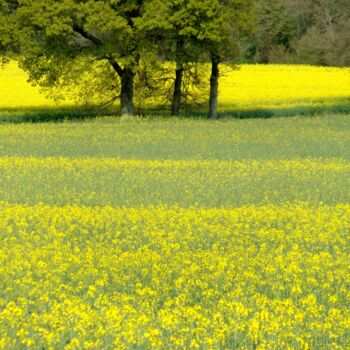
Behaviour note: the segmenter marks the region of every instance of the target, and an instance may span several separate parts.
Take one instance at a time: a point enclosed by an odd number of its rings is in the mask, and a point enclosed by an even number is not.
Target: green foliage
[[[121,65],[135,62],[138,49],[137,32],[131,20],[133,15],[128,12],[128,7],[118,6],[119,2],[110,1],[106,2],[94,1],[44,1],[31,0],[22,4],[17,12],[17,20],[20,24],[21,36],[20,40],[23,49],[24,61],[34,55],[43,56],[48,60],[53,56],[66,56],[71,59],[84,55],[93,57],[97,60],[102,60],[108,58],[122,59]],[[33,39],[28,42],[28,38]]]
[[[346,0],[307,0],[303,1],[297,0],[262,0],[257,3],[257,19],[254,36],[247,43],[244,57],[250,61],[268,63],[284,63],[288,62],[336,66],[347,66],[350,62],[350,40],[348,35],[350,27],[350,2]]]
[[[237,47],[242,36],[250,32],[252,29],[254,18],[253,14],[254,0],[232,0],[228,1],[214,0],[204,0],[200,1],[194,0],[155,0],[150,3],[146,11],[146,16],[149,29],[165,31],[165,38],[175,39],[179,37],[184,40],[184,48],[183,53],[189,62],[193,58],[197,60],[201,58],[205,60],[210,55],[210,51],[215,51],[218,55],[229,58],[237,54]],[[155,8],[160,8],[156,12]]]
[[[258,18],[254,35],[248,50],[250,58],[259,63],[268,63],[272,61],[286,61],[286,55],[290,54],[293,50],[293,45],[292,41],[297,30],[295,21],[290,17],[285,4],[279,0],[264,0],[259,2],[257,8]]]
[[[0,69],[2,65],[8,61],[7,57],[9,48],[11,45],[11,29],[12,29],[10,13],[11,13],[11,9],[9,6],[8,2],[4,0],[0,0]]]
[[[350,40],[348,35],[350,27],[350,3],[346,0],[337,0],[333,1],[327,0],[318,0],[313,5],[313,16],[309,26],[304,34],[299,41],[297,47],[300,60],[310,64],[317,64],[339,66],[348,66],[350,63]]]

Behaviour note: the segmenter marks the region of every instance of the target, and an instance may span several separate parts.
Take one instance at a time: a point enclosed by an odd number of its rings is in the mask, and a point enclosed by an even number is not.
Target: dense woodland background
[[[346,0],[258,0],[257,5],[257,17],[256,26],[251,40],[247,45],[244,56],[245,60],[261,63],[281,62],[286,63],[303,63],[317,65],[342,66],[350,65],[350,1]]]

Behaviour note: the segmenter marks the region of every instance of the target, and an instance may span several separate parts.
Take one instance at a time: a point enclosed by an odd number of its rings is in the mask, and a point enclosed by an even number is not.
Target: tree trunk
[[[208,117],[212,119],[217,119],[218,117],[217,111],[218,103],[218,91],[219,69],[219,61],[220,63],[219,57],[215,56],[212,56],[211,65],[212,63],[212,69],[210,81],[210,91],[209,108],[209,112]]]
[[[121,109],[121,115],[124,116],[133,116],[135,113],[134,105],[133,101],[134,89],[134,80],[135,74],[132,69],[125,67],[127,68],[124,68],[123,72],[120,77],[121,79],[121,93],[120,97]]]
[[[183,72],[184,72],[183,65],[178,63],[176,69],[176,75],[174,87],[173,97],[172,101],[171,114],[173,116],[177,116],[179,113],[181,105],[182,92],[182,88]]]

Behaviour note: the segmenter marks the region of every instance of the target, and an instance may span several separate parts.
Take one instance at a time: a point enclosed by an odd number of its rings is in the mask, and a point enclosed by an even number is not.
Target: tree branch
[[[103,42],[101,39],[95,36],[90,33],[86,32],[83,28],[80,27],[75,24],[73,24],[73,30],[79,34],[86,39],[90,41],[97,46],[97,47],[102,46]]]
[[[109,62],[117,74],[121,77],[124,73],[124,71],[118,63],[114,58],[109,57],[107,58]]]
[[[88,40],[93,43],[96,47],[99,47],[103,45],[103,41],[99,38],[87,32],[82,28],[75,24],[73,24],[73,30],[84,38]],[[105,58],[106,58],[113,68],[118,75],[121,76],[123,75],[124,71],[117,61],[114,58],[106,56]]]
[[[113,103],[119,98],[120,98],[120,95],[116,95],[118,96],[113,96],[110,100],[101,104],[95,105],[92,106],[95,108],[102,108],[107,106]]]

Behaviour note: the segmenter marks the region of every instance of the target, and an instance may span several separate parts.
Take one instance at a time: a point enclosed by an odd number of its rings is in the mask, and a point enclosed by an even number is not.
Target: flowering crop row
[[[30,157],[1,157],[0,162],[0,198],[11,203],[35,204],[39,202],[55,205],[76,204],[90,205],[135,206],[168,204],[186,207],[195,205],[209,207],[227,207],[265,203],[282,203],[288,201],[302,200],[311,203],[323,202],[329,204],[346,203],[350,202],[350,162],[338,159],[330,159],[225,161],[172,160],[164,161],[129,160],[97,158],[77,159],[57,157],[44,158]]]

